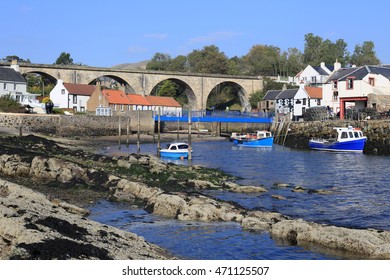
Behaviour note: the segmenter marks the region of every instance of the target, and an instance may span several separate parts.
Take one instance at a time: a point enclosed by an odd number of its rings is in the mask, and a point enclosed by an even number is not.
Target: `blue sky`
[[[42,0],[0,0],[2,28],[0,39],[0,58],[10,55],[16,55],[24,59],[29,59],[34,63],[52,64],[62,52],[69,52],[75,63],[82,63],[90,66],[109,67],[123,63],[132,63],[151,59],[156,52],[168,53],[173,58],[179,55],[186,55],[194,50],[201,50],[204,46],[215,45],[229,57],[246,55],[254,45],[260,44],[277,46],[283,51],[293,46],[304,52],[304,35],[310,33],[332,41],[343,39],[348,45],[348,49],[352,53],[356,44],[361,44],[365,41],[374,41],[377,56],[383,63],[390,64],[390,49],[389,22],[390,1],[384,0],[367,2],[344,0],[315,1],[209,0],[184,1],[180,0],[128,0],[94,1],[72,0],[64,1]]]

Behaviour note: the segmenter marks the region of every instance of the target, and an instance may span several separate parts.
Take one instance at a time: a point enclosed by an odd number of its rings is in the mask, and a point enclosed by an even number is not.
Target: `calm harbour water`
[[[234,201],[249,209],[273,210],[292,217],[323,223],[356,228],[390,229],[390,192],[389,185],[390,157],[369,156],[361,154],[332,153],[304,150],[296,150],[277,145],[272,148],[237,148],[227,141],[193,143],[193,163],[208,167],[218,168],[229,173],[244,178],[237,183],[248,185],[262,185],[269,191],[264,194],[237,194],[221,191],[211,191],[207,193],[223,200]],[[128,204],[101,201],[91,207],[91,219],[139,234],[149,241],[167,249],[179,257],[190,259],[335,259],[339,257],[319,253],[315,250],[281,244],[271,239],[267,233],[255,233],[242,230],[238,223],[208,223],[186,222],[165,219],[148,213],[141,209],[130,209]],[[115,154],[135,152],[136,147],[133,145],[128,148],[122,146],[120,150],[116,147],[105,149],[102,153]],[[141,153],[152,154],[156,152],[156,144],[141,145]],[[302,193],[292,191],[293,186],[300,186],[308,190]],[[275,183],[287,183],[291,187],[276,187]],[[317,194],[316,190],[329,191],[329,194]],[[188,164],[187,160],[181,161],[172,161],[178,164]],[[274,199],[275,194],[286,199]]]

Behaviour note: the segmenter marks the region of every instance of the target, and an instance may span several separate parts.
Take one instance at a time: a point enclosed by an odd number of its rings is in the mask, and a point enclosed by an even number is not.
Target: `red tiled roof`
[[[135,105],[140,105],[151,106],[152,104],[143,96],[139,94],[127,94],[128,99],[130,100],[130,104]]]
[[[134,104],[130,102],[129,98],[127,98],[126,94],[119,90],[111,90],[106,89],[102,90],[102,93],[110,104],[118,104],[129,105]]]
[[[318,87],[305,87],[305,90],[308,94],[310,98],[317,99],[322,99],[322,88]]]
[[[176,107],[182,107],[174,98],[170,97],[154,96],[149,96],[151,95],[147,96],[146,97],[146,98],[152,105],[157,106]]]
[[[91,96],[95,89],[95,85],[79,84],[67,83],[63,83],[64,86],[70,94],[84,95]]]

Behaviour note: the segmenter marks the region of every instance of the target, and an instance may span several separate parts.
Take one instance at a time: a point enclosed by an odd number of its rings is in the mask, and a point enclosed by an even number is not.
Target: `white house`
[[[59,79],[56,85],[50,93],[50,99],[54,102],[55,107],[67,109],[73,109],[74,112],[85,112],[87,109],[87,102],[91,96],[95,89],[95,86],[93,85],[80,84],[66,83]]]
[[[321,62],[320,66],[314,66],[308,65],[306,68],[296,75],[296,80],[298,85],[299,84],[303,82],[306,85],[320,85],[326,82],[326,81],[329,76],[333,71],[338,69],[342,66],[336,60],[336,63],[332,66],[326,66],[324,62]]]
[[[340,112],[340,119],[344,119],[345,115],[345,111],[347,107],[352,107],[356,109],[370,108],[374,108],[379,112],[387,112],[390,108],[390,68],[381,66],[362,66],[360,67],[342,68],[335,72],[328,78],[327,82],[323,87],[323,98],[325,106],[329,106],[336,112]]]
[[[24,105],[29,105],[32,107],[40,108],[41,106],[39,102],[35,97],[38,95],[27,92],[27,83],[25,79],[19,71],[19,67],[16,60],[13,60],[10,67],[0,67],[0,96],[5,95],[9,95],[21,104]]]

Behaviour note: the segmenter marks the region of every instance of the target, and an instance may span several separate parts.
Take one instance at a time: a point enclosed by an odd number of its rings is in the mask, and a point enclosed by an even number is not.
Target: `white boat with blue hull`
[[[176,158],[188,158],[189,150],[189,146],[187,143],[181,142],[179,143],[173,143],[167,144],[167,145],[166,149],[161,149],[160,151],[160,155],[161,157]]]
[[[336,127],[332,128],[337,132],[336,138],[314,138],[309,141],[309,147],[310,149],[326,151],[345,152],[353,152],[362,153],[364,149],[365,144],[367,140],[367,137],[363,135],[362,130],[358,128],[354,128],[351,126],[346,127]]]
[[[237,146],[252,147],[271,147],[273,146],[274,138],[271,132],[263,130],[259,130],[252,134],[247,134],[245,138],[240,139],[236,139],[232,142]]]

